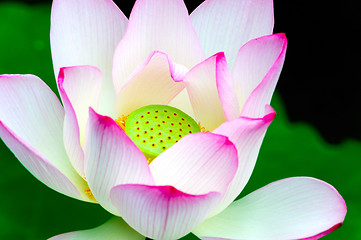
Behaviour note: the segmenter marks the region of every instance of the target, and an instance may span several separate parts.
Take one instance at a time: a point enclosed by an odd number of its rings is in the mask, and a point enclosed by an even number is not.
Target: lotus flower
[[[287,42],[284,34],[273,34],[273,4],[271,0],[206,0],[189,16],[183,0],[137,0],[128,20],[111,0],[54,0],[52,9],[51,44],[54,69],[63,106],[52,91],[38,77],[31,75],[1,75],[0,80],[0,135],[5,143],[22,163],[35,177],[54,190],[80,200],[97,203],[116,216],[98,228],[60,235],[51,239],[143,239],[147,237],[158,239],[177,239],[191,232],[203,239],[316,239],[341,226],[346,213],[346,207],[343,199],[331,185],[313,178],[299,177],[280,180],[264,187],[239,200],[234,201],[246,184],[252,172],[264,134],[276,114],[269,104],[284,61]],[[159,149],[152,153],[152,147]]]

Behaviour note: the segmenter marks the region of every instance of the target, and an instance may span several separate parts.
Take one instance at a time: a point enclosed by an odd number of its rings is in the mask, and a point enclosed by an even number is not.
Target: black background
[[[277,88],[287,110],[289,119],[293,122],[305,121],[314,125],[326,141],[335,144],[351,138],[361,140],[361,133],[360,120],[361,116],[360,83],[360,51],[361,15],[356,5],[356,0],[338,1],[300,1],[274,0],[275,24],[274,32],[285,32],[288,39],[288,47],[284,67]],[[125,15],[129,16],[134,0],[117,0],[116,2]],[[199,0],[184,0],[190,13],[203,1]],[[30,4],[34,4],[42,2],[51,4],[50,0],[16,0]]]

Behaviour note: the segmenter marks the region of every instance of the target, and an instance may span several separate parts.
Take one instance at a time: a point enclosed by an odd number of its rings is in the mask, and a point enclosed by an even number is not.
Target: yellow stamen
[[[211,132],[207,130],[206,129],[206,128],[202,126],[200,122],[198,122],[198,124],[202,133],[203,131],[204,133],[207,132]]]
[[[88,189],[85,189],[85,193],[90,199],[95,200],[94,196],[91,191],[90,188],[86,188]]]
[[[120,126],[124,131],[125,129],[125,123],[129,115],[128,116],[122,115],[122,116],[117,118],[116,120],[115,118],[115,121],[119,127]]]

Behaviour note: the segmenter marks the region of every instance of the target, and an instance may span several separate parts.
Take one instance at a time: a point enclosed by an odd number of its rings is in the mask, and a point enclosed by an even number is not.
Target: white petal
[[[4,75],[0,77],[0,120],[8,127],[48,159],[56,166],[60,168],[66,158],[66,154],[64,150],[63,141],[63,132],[64,111],[59,101],[56,96],[48,87],[48,86],[37,77],[32,75]]]
[[[184,89],[184,85],[182,81],[187,71],[184,67],[178,66],[171,61],[166,54],[159,52],[153,52],[148,58],[139,68],[139,70],[123,86],[117,96],[116,105],[116,110],[117,116],[128,115],[133,111],[141,107],[154,104],[166,105],[178,94]]]
[[[191,14],[191,21],[196,30],[196,31],[207,57],[219,52],[225,52],[227,60],[231,69],[232,69],[239,49],[241,46],[251,39],[272,33],[274,21],[273,16],[273,0],[206,0]]]
[[[233,73],[234,84],[239,100],[240,106],[243,107],[241,112],[242,116],[255,117],[262,117],[264,114],[264,106],[270,102],[280,74],[285,58],[287,46],[287,40],[285,35],[281,33],[263,37],[249,41],[239,50]]]
[[[179,94],[168,103],[168,105],[179,109],[190,116],[194,119],[195,119],[195,117],[193,109],[189,98],[189,93],[188,95],[187,89],[183,89]]]
[[[271,240],[308,239],[313,240],[321,237],[341,226],[346,213],[346,206],[344,201],[337,191],[330,185],[322,181],[316,179],[303,177],[295,177],[277,181],[262,188],[233,203],[228,208],[218,215],[205,221],[193,232],[203,239],[238,239]]]
[[[19,160],[25,167],[29,171],[39,180],[45,184],[49,187],[61,193],[66,195],[80,200],[91,201],[85,194],[85,190],[87,187],[86,183],[73,169],[73,172],[69,171],[65,173],[62,172],[37,151],[29,145],[22,139],[13,132],[6,126],[0,121],[0,135],[5,144],[6,144]]]
[[[120,215],[110,201],[110,192],[111,188],[119,184],[127,184],[131,183],[150,184],[154,183],[149,167],[148,163],[144,155],[119,126],[115,122],[114,120],[108,117],[99,115],[90,108],[86,142],[85,143],[85,173],[90,188],[95,198],[103,207],[115,215]]]
[[[227,85],[232,82],[232,80],[228,70],[226,61],[223,53],[219,53],[202,62],[194,67],[188,72],[184,81],[190,100],[192,104],[196,120],[200,122],[202,126],[206,128],[206,130],[211,131],[213,130],[228,119],[237,118],[239,114],[239,110],[235,92],[230,90],[230,86]]]
[[[31,75],[2,75],[0,78],[0,119],[2,126],[1,136],[5,142],[29,171],[50,187],[65,194],[73,197],[82,199],[86,185],[85,181],[80,177],[72,166],[65,151],[63,140],[63,131],[64,111],[58,99],[45,83],[35,76]]]
[[[198,133],[186,135],[177,143],[154,159],[150,165],[150,168],[157,185],[170,185],[188,194],[204,194],[213,191],[224,193],[235,174],[238,166],[237,152],[235,146],[229,141],[227,137],[210,133]]]
[[[52,55],[55,74],[57,78],[61,67],[75,66],[80,65],[90,65],[98,67],[103,72],[104,82],[102,89],[102,93],[100,109],[103,114],[114,115],[114,110],[115,92],[113,88],[112,75],[112,62],[115,49],[125,32],[127,25],[127,19],[115,4],[110,0],[54,0],[53,3],[51,17],[51,31],[50,35]]]
[[[192,68],[186,76],[185,80],[186,88],[190,98],[194,111],[196,119],[199,122],[209,131],[213,130],[226,120],[225,117],[221,102],[218,95],[216,79],[216,62],[219,55],[214,55],[201,63]]]
[[[84,177],[84,155],[82,147],[85,137],[86,123],[88,119],[88,110],[90,106],[96,109],[99,102],[102,79],[100,70],[94,67],[88,66],[80,66],[78,67],[73,67],[61,68],[58,83],[59,92],[63,102],[65,111],[64,128],[64,144],[71,162],[80,175]]]
[[[248,181],[253,171],[266,130],[275,117],[275,112],[269,105],[266,110],[270,112],[262,118],[258,119],[254,119],[242,117],[225,123],[213,131],[215,133],[227,136],[236,146],[238,154],[238,169],[224,196],[216,208],[212,211],[211,215],[214,215],[220,212],[230,204],[241,192]]]
[[[212,192],[204,195],[190,195],[182,192],[171,186],[152,186],[128,184],[130,185],[120,185],[113,188],[111,192],[112,202],[118,209],[124,219],[129,225],[142,234],[153,239],[165,240],[176,239],[182,237],[190,232],[203,221],[208,214],[210,210],[219,200],[220,194],[216,192]]]
[[[204,58],[204,54],[192,25],[186,8],[182,0],[137,0],[134,6],[129,19],[129,23],[126,34],[118,46],[115,53],[113,69],[114,83],[117,92],[130,77],[138,67],[145,61],[149,54],[155,51],[161,51],[167,54],[173,62],[180,64],[189,69]]]

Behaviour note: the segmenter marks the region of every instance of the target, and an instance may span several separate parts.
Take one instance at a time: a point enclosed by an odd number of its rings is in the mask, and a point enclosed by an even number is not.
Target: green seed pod
[[[127,118],[125,122],[125,132],[148,158],[153,159],[180,140],[183,136],[190,134],[200,132],[200,126],[195,121],[195,120],[185,113],[176,108],[164,105],[148,105],[132,112]]]

